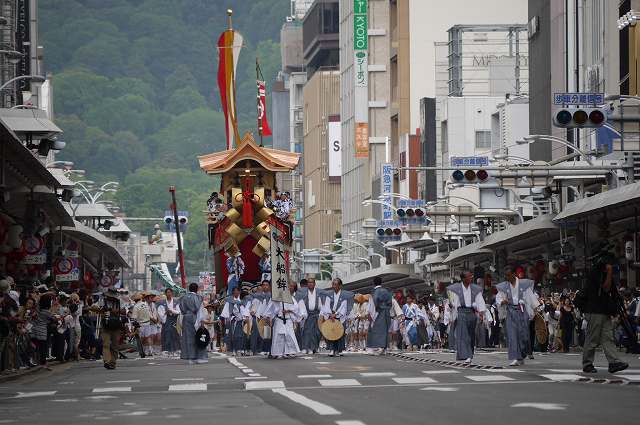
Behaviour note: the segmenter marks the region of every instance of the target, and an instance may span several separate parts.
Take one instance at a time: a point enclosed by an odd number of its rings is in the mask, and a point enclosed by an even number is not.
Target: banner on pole
[[[271,259],[272,295],[271,299],[274,301],[280,301],[284,303],[293,303],[292,294],[289,291],[289,255],[285,241],[287,235],[275,226],[271,226],[271,240],[270,247]]]
[[[355,158],[368,158],[369,154],[369,142],[368,127],[368,123],[364,122],[356,122],[355,125]]]

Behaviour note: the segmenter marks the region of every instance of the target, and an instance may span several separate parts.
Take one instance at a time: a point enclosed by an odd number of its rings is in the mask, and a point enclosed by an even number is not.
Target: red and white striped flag
[[[258,126],[259,134],[263,136],[271,136],[272,132],[269,126],[266,114],[266,85],[264,81],[257,80],[257,88],[258,92],[257,99],[257,108]]]

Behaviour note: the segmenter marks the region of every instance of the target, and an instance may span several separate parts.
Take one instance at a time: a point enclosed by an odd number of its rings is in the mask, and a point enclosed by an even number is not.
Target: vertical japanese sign
[[[289,270],[287,246],[285,242],[284,232],[272,225],[271,228],[271,239],[270,248],[272,272],[271,270],[272,286],[272,301],[280,301],[284,303],[293,303],[291,294],[289,291]]]
[[[353,0],[353,14],[354,54],[353,58],[354,62],[354,94],[355,116],[355,154],[356,158],[368,158],[369,154],[368,108],[368,0]]]
[[[381,163],[381,201],[383,202],[381,210],[382,215],[381,218],[381,225],[393,221],[393,211],[391,207],[391,193],[393,193],[393,165],[390,163]]]
[[[29,6],[30,0],[17,0],[16,5],[16,29],[15,34],[16,50],[23,54],[16,68],[16,76],[31,75],[31,60],[30,43],[31,39],[30,28],[30,11]],[[17,82],[17,92],[30,90],[30,79],[24,79]]]
[[[355,154],[356,158],[368,158],[369,150],[369,146],[368,123],[364,122],[355,122]]]

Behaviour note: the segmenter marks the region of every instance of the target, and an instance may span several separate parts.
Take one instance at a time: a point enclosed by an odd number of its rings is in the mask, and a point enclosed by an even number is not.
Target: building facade
[[[304,172],[305,192],[304,247],[319,248],[324,244],[333,241],[341,225],[341,207],[340,180],[338,175],[337,181],[331,174],[330,161],[335,160],[332,154],[334,139],[329,137],[340,121],[340,78],[339,71],[319,69],[306,84],[303,91],[305,116],[304,121]]]

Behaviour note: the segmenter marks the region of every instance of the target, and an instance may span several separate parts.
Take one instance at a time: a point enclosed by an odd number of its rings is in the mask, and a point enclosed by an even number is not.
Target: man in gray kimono
[[[315,278],[312,277],[307,280],[307,289],[302,300],[306,308],[307,314],[302,330],[302,339],[301,350],[307,353],[316,353],[319,347],[321,335],[318,325],[318,321],[321,307],[321,300],[319,291],[316,290],[316,285]]]
[[[534,310],[539,304],[537,296],[533,292],[534,281],[527,279],[519,279],[515,274],[512,266],[506,266],[504,272],[506,280],[496,286],[498,293],[496,297],[496,303],[499,305],[505,305],[507,310],[506,323],[506,338],[508,350],[508,359],[511,361],[510,366],[524,365],[524,358],[530,353],[530,334],[529,321],[533,319],[534,315]]]
[[[200,349],[196,344],[196,323],[203,301],[201,297],[197,294],[198,288],[198,283],[190,283],[188,288],[189,292],[180,298],[180,310],[183,316],[182,324],[181,355],[181,359],[187,360],[191,363],[207,363],[207,351],[206,347]]]
[[[456,353],[456,360],[463,360],[466,364],[470,364],[472,360],[476,341],[475,337],[476,325],[478,319],[476,314],[485,314],[486,306],[482,294],[482,288],[476,284],[472,284],[474,274],[467,269],[460,274],[461,282],[451,285],[447,289],[450,303],[452,304],[450,321],[455,321],[454,332],[455,349]]]
[[[384,354],[389,345],[389,331],[391,324],[392,293],[387,289],[382,286],[382,281],[379,276],[375,276],[373,280],[375,287],[369,303],[370,326],[368,331],[367,340],[367,349],[374,349],[379,350],[380,354]]]

